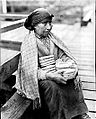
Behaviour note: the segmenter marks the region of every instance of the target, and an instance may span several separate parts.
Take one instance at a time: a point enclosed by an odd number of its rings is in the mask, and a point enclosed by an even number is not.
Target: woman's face
[[[41,37],[47,37],[52,28],[52,25],[51,20],[45,20],[35,26],[35,33],[39,35]]]

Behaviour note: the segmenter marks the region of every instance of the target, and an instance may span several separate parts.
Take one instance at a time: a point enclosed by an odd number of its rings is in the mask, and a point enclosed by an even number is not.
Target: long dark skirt
[[[56,82],[49,80],[43,80],[39,82],[39,86],[41,99],[42,106],[41,113],[41,118],[39,119],[43,118],[46,119],[70,119],[78,115],[80,115],[84,113],[87,113],[88,111],[86,104],[85,104],[83,95],[81,87],[79,88],[75,88],[75,86],[73,80],[68,81],[66,85],[64,84],[57,84]],[[43,113],[43,116],[46,115],[45,117],[42,117],[42,115]]]

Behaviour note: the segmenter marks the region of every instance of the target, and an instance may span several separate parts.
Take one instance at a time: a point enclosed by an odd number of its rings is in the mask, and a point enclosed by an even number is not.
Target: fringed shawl
[[[56,36],[52,33],[51,32],[52,40],[54,43],[56,45],[65,52],[66,55],[69,56],[76,64],[76,60],[72,55],[70,51],[64,43],[63,41],[62,41]]]
[[[21,94],[25,95],[28,98],[34,100],[38,98],[39,98],[39,104],[40,102],[40,98],[38,88],[38,81],[37,77],[38,65],[38,56],[37,47],[36,38],[34,34],[32,33],[31,33],[27,35],[22,43],[21,48],[21,56],[19,60],[19,62],[17,74],[16,84],[15,86]]]
[[[17,74],[16,84],[15,86],[20,93],[24,95],[28,98],[34,101],[34,100],[38,98],[38,102],[36,102],[36,105],[40,104],[40,98],[38,86],[38,76],[37,78],[38,71],[37,73],[38,69],[38,53],[37,42],[36,38],[37,39],[34,33],[35,32],[32,32],[27,35],[22,43],[21,48],[21,56],[19,60],[19,62]],[[62,42],[52,34],[51,33],[52,38],[51,40],[71,58],[74,60],[75,60],[73,56],[71,54],[67,48],[64,44],[63,42]]]

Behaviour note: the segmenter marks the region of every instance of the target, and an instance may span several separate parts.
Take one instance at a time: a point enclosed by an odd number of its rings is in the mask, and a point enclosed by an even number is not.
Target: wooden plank
[[[90,53],[95,51],[94,46],[93,48],[89,48],[83,49],[85,48],[81,45],[83,44],[79,44],[79,45],[74,46],[76,45],[68,45],[69,49],[74,52],[79,52],[86,53],[87,52],[88,53],[89,52]],[[95,46],[93,42],[94,40],[93,38],[91,44],[91,45]],[[79,41],[78,40],[78,42],[79,42]],[[90,42],[90,41],[89,40],[89,42]],[[83,51],[84,51],[85,52],[83,52]]]
[[[11,73],[13,73],[17,70],[19,59],[20,53],[17,54],[17,55],[8,61],[4,63],[4,64],[0,66],[0,82],[2,83],[3,82],[13,74]]]
[[[13,50],[20,51],[21,42],[14,41],[4,40],[0,40],[0,47],[9,49]]]
[[[92,119],[96,119],[96,113],[88,112],[88,114],[91,118]]]
[[[87,76],[90,77],[88,76],[95,77],[95,72],[91,71],[83,70],[79,70],[79,75],[86,76]]]
[[[85,61],[83,60],[88,61],[93,61],[91,62],[95,61],[95,55],[85,55],[81,54],[83,55],[77,55],[79,56],[73,55],[73,56],[77,58],[75,59],[79,59],[77,60],[82,61],[82,60]]]
[[[78,62],[83,62],[81,61],[90,63],[94,64],[95,62],[95,55],[93,59],[93,57],[91,58],[86,57],[88,58],[83,57],[82,59],[79,55],[78,59],[76,56],[76,58]]]
[[[95,68],[94,67],[96,66],[93,67],[89,65],[84,65],[86,66],[81,65],[77,66],[79,67],[79,70],[86,70],[93,71],[94,73]]]
[[[87,104],[89,111],[90,112],[96,113],[95,107],[96,103],[96,101],[89,100],[85,100],[86,105]]]
[[[89,56],[87,55],[91,56],[95,53],[95,49],[92,53],[92,51],[84,51],[83,53],[83,49],[81,50],[76,50],[75,48],[76,51],[71,50],[72,54],[79,56],[77,55],[82,55]]]
[[[78,48],[80,49],[75,49],[77,48],[73,46],[69,47],[68,47],[72,53],[80,53],[93,55],[91,54],[95,52],[95,49],[82,49],[82,47]]]
[[[25,20],[26,19],[21,19],[23,20],[20,20],[13,22],[14,23],[10,25],[2,28],[0,29],[0,33],[2,33],[7,32],[20,27],[24,25],[23,24]]]
[[[96,91],[96,84],[92,82],[90,83],[91,82],[86,82],[82,81],[82,88],[86,90],[89,90]]]
[[[84,57],[82,56],[88,57],[89,55],[89,58],[94,56],[95,51],[93,52],[82,52],[84,51],[80,52],[76,51],[78,52],[73,52],[71,53],[76,56],[80,56]]]
[[[5,105],[1,108],[1,119],[9,119],[7,118],[14,119],[20,119],[18,118],[22,116],[24,112],[28,107],[31,103],[31,101],[27,99],[26,99],[23,97],[22,97],[16,93],[10,98],[12,99],[9,99]],[[96,101],[86,100],[85,101],[88,107],[89,111],[89,112],[93,112],[96,113],[96,111],[93,111],[96,109],[94,107],[96,103]]]
[[[2,48],[0,48],[1,61],[0,64],[1,66],[3,64],[14,57],[19,53],[21,52],[13,50]]]
[[[8,118],[13,119],[19,119],[23,114],[28,107],[31,103],[31,100],[27,100],[29,99],[23,97],[16,93],[15,93],[6,103],[1,109],[1,119],[10,119]]]
[[[79,51],[84,51],[82,50],[86,51],[92,51],[93,53],[94,49],[95,48],[90,49],[92,48],[88,48],[84,49],[85,48],[82,49],[82,44],[76,45],[76,47],[73,43],[72,45],[70,44],[66,45],[70,48],[68,49],[75,51],[76,48],[78,52]],[[92,42],[94,41],[92,40],[91,44],[94,45]],[[78,41],[79,43],[81,42],[79,41]],[[88,35],[88,34],[87,33],[87,35]],[[83,38],[83,40],[84,40],[84,39]],[[89,42],[90,42],[90,41],[89,40]],[[74,48],[74,46],[75,46],[75,47]]]
[[[85,62],[81,61],[83,62],[77,62],[78,66],[80,65],[83,66],[90,66],[94,68],[95,68],[95,63],[94,65],[91,61],[91,63]]]
[[[0,14],[0,19],[4,20],[5,19],[13,19],[11,20],[21,19],[27,17],[29,15],[23,14],[10,14],[6,13],[8,14]]]
[[[88,100],[96,101],[96,91],[84,90],[83,89],[84,98]]]
[[[75,54],[72,53],[73,56],[77,58],[75,59],[81,60],[94,61],[95,57],[95,54],[91,55],[93,54],[90,55],[89,53],[89,55],[85,54],[87,55],[83,54],[79,54],[81,53]]]
[[[12,87],[11,87],[7,84],[3,83],[2,81],[2,84],[0,80],[0,89],[2,89],[8,91],[12,91]]]
[[[91,76],[87,77],[89,76],[83,76],[81,75],[80,77],[81,81],[91,82],[96,83],[95,77],[89,77]]]
[[[86,60],[86,58],[89,62],[89,58],[91,61],[93,59],[94,61],[95,55],[88,55],[77,53],[79,54],[72,54],[76,59],[81,60],[79,59],[83,60],[82,59]],[[92,58],[92,59],[91,60],[91,58]]]

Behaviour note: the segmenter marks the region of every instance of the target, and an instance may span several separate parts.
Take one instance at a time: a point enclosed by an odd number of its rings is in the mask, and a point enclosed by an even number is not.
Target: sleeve
[[[59,49],[58,55],[58,59],[56,61],[56,67],[57,71],[61,71],[62,74],[66,79],[67,80],[75,78],[78,71],[78,67],[75,61],[64,53],[64,51],[60,50]]]
[[[41,69],[40,67],[38,70],[38,80],[42,80],[46,79],[46,71]]]

